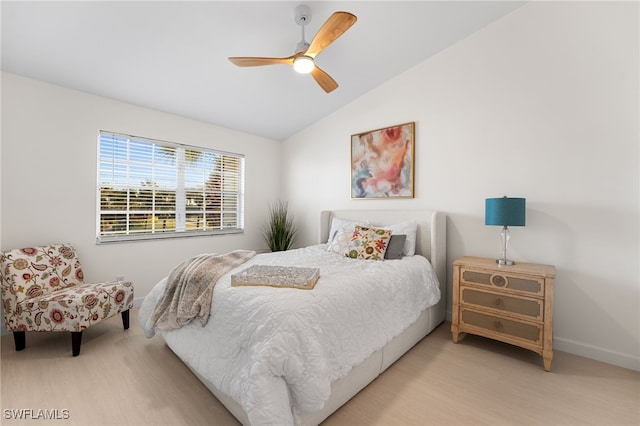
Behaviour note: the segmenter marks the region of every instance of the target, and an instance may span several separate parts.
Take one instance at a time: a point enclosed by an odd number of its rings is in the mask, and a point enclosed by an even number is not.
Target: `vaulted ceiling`
[[[499,1],[341,1],[192,1],[53,1],[33,2],[3,0],[1,4],[2,70],[114,99],[211,123],[276,140],[283,140],[374,88],[521,6],[523,2]],[[291,56],[301,38],[301,30],[294,20],[294,8],[300,4],[309,5],[313,17],[305,29],[306,40],[310,41],[327,18],[335,11],[342,10],[355,14],[359,19],[348,31],[317,56],[317,64],[337,81],[339,88],[327,95],[309,75],[296,74],[288,65],[242,68],[236,67],[227,58],[231,56]]]

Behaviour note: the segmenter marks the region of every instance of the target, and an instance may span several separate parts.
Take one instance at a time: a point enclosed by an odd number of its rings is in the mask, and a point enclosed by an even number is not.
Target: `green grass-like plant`
[[[264,238],[272,252],[288,250],[292,246],[296,232],[296,228],[293,222],[293,216],[288,215],[288,203],[281,201],[276,201],[273,205],[269,205],[269,220],[263,232]]]

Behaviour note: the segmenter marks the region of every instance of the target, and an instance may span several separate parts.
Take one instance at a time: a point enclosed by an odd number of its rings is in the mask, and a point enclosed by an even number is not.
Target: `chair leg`
[[[124,330],[129,329],[129,310],[128,310],[121,312],[122,318],[123,326]]]
[[[26,332],[24,331],[14,331],[13,334],[15,346],[16,351],[20,351],[25,349],[26,345]]]
[[[82,331],[78,331],[80,332],[71,332],[72,338],[72,356],[75,357],[79,355],[80,351],[82,336]]]

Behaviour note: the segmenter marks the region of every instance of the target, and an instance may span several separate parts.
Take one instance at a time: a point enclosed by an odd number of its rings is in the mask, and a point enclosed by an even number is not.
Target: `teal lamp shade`
[[[505,196],[501,198],[489,198],[485,200],[485,225],[510,226],[525,226],[525,220],[526,200],[523,198],[509,198]]]

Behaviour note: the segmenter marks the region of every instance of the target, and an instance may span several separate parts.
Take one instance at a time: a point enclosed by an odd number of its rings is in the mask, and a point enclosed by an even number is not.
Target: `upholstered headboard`
[[[367,221],[373,226],[386,226],[414,220],[417,224],[416,253],[425,257],[432,263],[442,287],[446,285],[447,270],[446,265],[446,218],[443,213],[431,210],[340,210],[330,211],[321,211],[319,243],[326,243],[328,239],[332,218],[336,217],[344,219]]]

